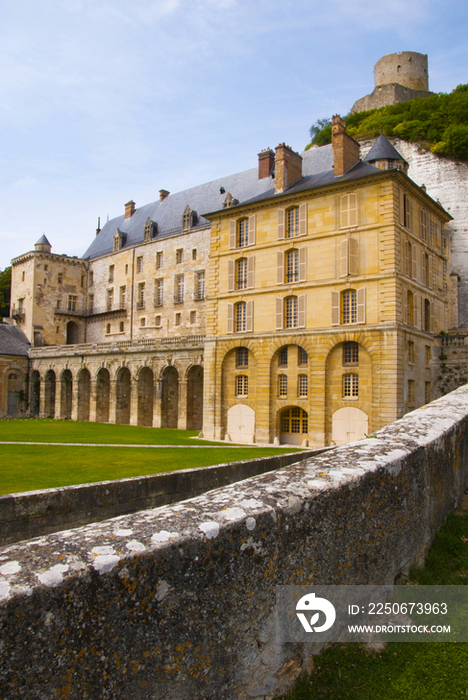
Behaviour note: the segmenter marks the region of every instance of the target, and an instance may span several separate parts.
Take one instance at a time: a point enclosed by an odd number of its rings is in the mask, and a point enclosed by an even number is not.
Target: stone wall
[[[4,697],[133,700],[195,700],[262,699],[286,688],[309,663],[311,653],[318,653],[321,644],[275,644],[275,589],[277,584],[387,584],[423,555],[447,514],[459,501],[468,483],[468,388],[461,388],[378,432],[376,436],[261,476],[254,477],[178,504],[140,512],[6,547],[0,551],[0,636],[2,643],[0,686]]]

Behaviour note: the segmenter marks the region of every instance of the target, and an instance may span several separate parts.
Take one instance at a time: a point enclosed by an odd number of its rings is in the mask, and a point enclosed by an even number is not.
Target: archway
[[[255,441],[255,411],[247,405],[239,403],[231,407],[227,413],[227,432],[232,442],[244,444],[253,444]]]
[[[293,406],[285,409],[280,413],[280,444],[295,444],[300,445],[304,440],[308,438],[308,413],[304,410],[297,406]]]
[[[164,369],[162,376],[162,393],[161,416],[161,427],[166,428],[178,428],[178,373],[175,367],[171,366]]]
[[[55,405],[56,383],[56,378],[54,370],[48,370],[45,377],[45,417],[54,418],[55,414]]]
[[[7,415],[11,418],[16,418],[19,413],[23,411],[25,407],[24,384],[24,378],[22,372],[15,370],[9,372],[7,376],[8,380],[7,391]]]
[[[90,412],[90,372],[85,368],[83,368],[78,375],[78,398],[77,417],[79,421],[88,421]]]
[[[71,419],[72,405],[72,375],[69,369],[63,371],[61,381],[61,418],[66,419]]]
[[[109,405],[110,383],[110,378],[109,371],[102,367],[97,374],[96,381],[96,422],[100,422],[107,423],[109,420]]]
[[[192,430],[202,430],[203,424],[203,368],[200,366],[194,366],[190,368],[187,377],[187,429]]]
[[[34,370],[31,374],[31,383],[30,406],[30,417],[38,417],[40,410],[40,375],[38,371]]]
[[[118,371],[116,382],[116,424],[130,424],[130,411],[131,389],[131,377],[129,369],[124,367]]]
[[[345,407],[335,411],[332,417],[332,442],[337,445],[345,444],[359,440],[365,437],[368,433],[368,415],[359,409],[354,407]]]
[[[153,397],[154,377],[153,372],[149,367],[145,367],[140,370],[138,381],[138,425],[145,426],[153,426]]]
[[[79,329],[77,324],[73,321],[68,321],[66,329],[66,344],[77,344],[79,341]]]

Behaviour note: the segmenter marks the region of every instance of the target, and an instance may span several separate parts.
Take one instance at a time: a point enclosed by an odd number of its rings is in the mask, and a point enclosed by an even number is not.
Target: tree
[[[0,272],[0,317],[8,317],[10,314],[10,305],[11,283],[11,265]]]

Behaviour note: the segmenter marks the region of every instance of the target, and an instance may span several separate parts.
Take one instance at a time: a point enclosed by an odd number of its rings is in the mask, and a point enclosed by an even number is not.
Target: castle
[[[122,215],[105,223],[81,259],[54,254],[45,235],[37,243],[34,250],[12,260],[12,318],[34,345],[29,354],[29,415],[199,430],[205,438],[238,442],[309,445],[340,444],[355,440],[391,422],[432,398],[431,364],[435,335],[448,330],[450,249],[446,227],[451,218],[444,208],[406,176],[407,163],[383,135],[361,162],[358,144],[347,134],[343,120],[333,118],[333,144],[298,154],[284,144],[259,152],[258,167],[172,195],[161,189],[159,201],[140,207],[128,201]]]

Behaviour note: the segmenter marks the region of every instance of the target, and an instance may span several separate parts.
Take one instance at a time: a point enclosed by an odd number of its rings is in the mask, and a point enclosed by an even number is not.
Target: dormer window
[[[197,216],[195,211],[191,210],[189,204],[187,204],[182,217],[182,231],[188,231],[192,227],[196,220]]]
[[[152,240],[152,239],[156,234],[157,228],[157,224],[156,224],[152,221],[150,217],[148,217],[144,226],[144,241],[147,242]]]
[[[125,235],[121,232],[119,228],[117,228],[113,241],[113,252],[117,252],[123,247],[125,240]]]

